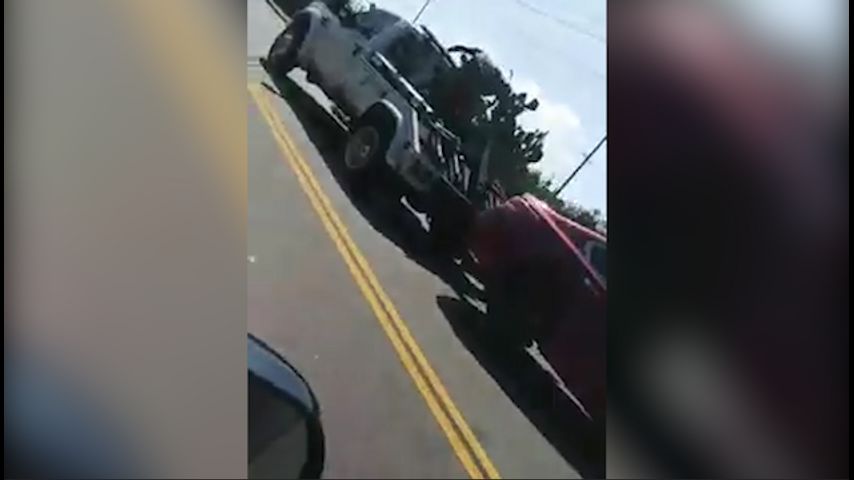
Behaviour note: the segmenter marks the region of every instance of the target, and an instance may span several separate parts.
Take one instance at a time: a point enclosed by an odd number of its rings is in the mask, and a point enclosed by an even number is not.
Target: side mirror
[[[248,335],[248,478],[319,478],[323,468],[324,456],[324,438],[317,402],[307,382],[284,358],[254,336]]]

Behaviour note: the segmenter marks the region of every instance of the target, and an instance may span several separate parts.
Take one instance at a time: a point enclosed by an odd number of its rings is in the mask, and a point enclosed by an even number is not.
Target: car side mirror
[[[248,478],[319,478],[322,472],[324,459],[324,438],[317,401],[306,380],[280,355],[254,336],[248,336]]]

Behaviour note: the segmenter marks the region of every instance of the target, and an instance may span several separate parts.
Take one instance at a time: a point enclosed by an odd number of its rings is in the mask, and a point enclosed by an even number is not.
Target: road
[[[309,380],[320,402],[327,439],[326,477],[471,478],[576,478],[597,473],[586,443],[568,426],[555,421],[553,411],[567,408],[547,377],[526,353],[497,352],[485,346],[474,325],[483,317],[480,284],[455,263],[425,254],[425,231],[421,221],[402,204],[376,195],[353,201],[338,162],[346,134],[327,111],[328,103],[315,87],[307,85],[300,71],[275,85],[252,59],[263,54],[282,25],[262,0],[249,0],[248,73],[248,329],[286,355]]]

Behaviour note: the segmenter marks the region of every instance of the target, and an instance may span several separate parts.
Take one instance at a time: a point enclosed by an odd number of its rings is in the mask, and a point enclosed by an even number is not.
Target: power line
[[[432,0],[425,0],[424,4],[422,6],[413,19],[411,23],[415,24],[418,19]]]
[[[583,166],[587,164],[592,157],[604,143],[607,138],[606,134],[589,153],[585,157],[582,161],[576,168],[560,186],[555,192],[555,196],[559,195],[559,194],[569,183],[580,170]]]
[[[533,5],[524,0],[514,0],[518,5],[533,13],[550,19],[564,27],[593,39],[604,44],[606,40],[601,36],[567,20],[553,15],[544,10]]]
[[[598,42],[605,43],[606,39],[602,36],[565,19],[551,14],[544,10],[531,4],[524,0],[513,0],[520,6],[533,13],[547,18],[566,28],[575,32],[586,36]],[[432,0],[426,0],[415,16],[411,23],[415,23],[420,17]]]

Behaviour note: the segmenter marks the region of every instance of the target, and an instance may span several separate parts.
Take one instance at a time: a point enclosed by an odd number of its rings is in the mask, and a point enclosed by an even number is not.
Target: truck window
[[[423,60],[423,46],[415,33],[409,29],[405,29],[401,35],[397,39],[386,46],[382,53],[403,77],[409,79]]]
[[[435,49],[425,37],[410,25],[402,21],[393,26],[389,30],[394,30],[394,34],[390,36],[392,40],[378,47],[377,50],[392,64],[399,74],[423,96],[427,94],[429,84],[433,81],[436,75],[437,66],[441,66],[443,59],[441,52]]]
[[[602,245],[597,243],[592,246],[590,253],[590,261],[592,266],[603,279],[606,279],[606,269],[607,249]]]

